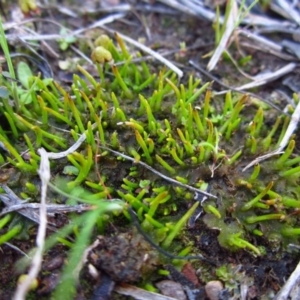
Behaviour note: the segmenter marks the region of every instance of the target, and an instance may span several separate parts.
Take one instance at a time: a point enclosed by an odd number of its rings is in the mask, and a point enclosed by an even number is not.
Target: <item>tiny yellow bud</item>
[[[37,9],[36,1],[34,0],[19,0],[19,5],[21,9],[24,14],[28,14],[30,10],[31,11],[36,11]]]
[[[106,35],[100,35],[95,41],[94,43],[96,47],[101,46],[106,49],[108,49],[111,42],[111,39]]]
[[[38,286],[38,281],[35,277],[31,283],[29,288],[31,289],[29,290],[36,290]],[[27,274],[23,274],[19,276],[18,280],[18,284],[22,284],[26,279],[27,281],[28,276]]]
[[[112,60],[112,56],[110,52],[103,47],[101,46],[97,46],[93,51],[91,55],[93,62],[97,62],[102,64],[106,62],[108,62]]]

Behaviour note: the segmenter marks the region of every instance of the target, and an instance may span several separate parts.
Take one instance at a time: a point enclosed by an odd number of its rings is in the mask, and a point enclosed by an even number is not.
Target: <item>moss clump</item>
[[[166,248],[170,248],[172,241],[177,237],[187,219],[178,220],[193,202],[194,194],[181,186],[168,182],[139,163],[144,162],[153,168],[183,183],[200,188],[208,185],[212,194],[216,195],[218,199],[208,199],[204,204],[206,215],[203,220],[209,227],[220,230],[219,242],[224,247],[233,250],[247,248],[258,256],[260,252],[256,245],[273,240],[274,233],[278,233],[278,244],[285,247],[289,242],[298,243],[300,226],[297,213],[300,206],[299,193],[299,160],[295,150],[295,140],[291,140],[285,153],[260,164],[249,171],[242,172],[243,167],[260,154],[275,149],[285,133],[290,117],[268,118],[271,112],[252,102],[249,97],[227,93],[225,99],[211,97],[210,83],[203,84],[191,74],[184,85],[172,73],[163,69],[157,74],[143,61],[132,64],[132,57],[119,37],[117,46],[105,37],[106,57],[112,58],[115,64],[111,66],[103,60],[94,59],[100,78],[95,78],[78,65],[78,69],[86,78],[75,75],[71,88],[67,89],[52,81],[46,84],[39,78],[32,79],[32,103],[23,104],[17,113],[10,107],[8,99],[4,99],[0,109],[0,114],[6,117],[9,127],[0,126],[0,140],[10,155],[0,157],[2,162],[8,162],[29,176],[35,176],[39,160],[36,149],[42,147],[55,152],[64,150],[78,140],[81,134],[86,134],[86,142],[78,151],[68,155],[66,164],[72,167],[72,173],[68,176],[67,191],[80,186],[93,192],[89,199],[102,201],[112,197],[119,197],[133,207],[144,229]],[[109,148],[134,158],[136,165],[121,156],[114,155]],[[56,174],[61,175],[61,162],[53,162]],[[27,161],[20,153],[29,148]],[[101,218],[101,231],[106,222]],[[125,209],[124,215],[130,218]]]

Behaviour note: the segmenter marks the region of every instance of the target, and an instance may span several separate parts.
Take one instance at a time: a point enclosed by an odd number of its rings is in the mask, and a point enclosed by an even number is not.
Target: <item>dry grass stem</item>
[[[232,2],[231,8],[229,12],[228,18],[226,24],[226,28],[219,43],[219,44],[215,50],[213,55],[210,60],[207,66],[207,71],[211,71],[214,69],[220,58],[225,49],[229,46],[232,35],[236,25],[235,25],[237,18],[238,9],[237,4],[235,0],[231,0],[230,2]]]
[[[40,215],[40,219],[36,241],[37,248],[32,260],[28,275],[24,281],[18,284],[16,291],[13,297],[14,300],[24,300],[32,282],[37,276],[40,270],[42,262],[45,239],[46,235],[47,221],[46,200],[47,190],[47,186],[50,179],[50,164],[48,155],[45,149],[42,148],[38,150],[41,157],[40,167],[38,171],[41,181],[41,198]]]
[[[114,290],[115,291],[120,294],[133,297],[134,299],[145,300],[176,300],[176,299],[172,297],[164,296],[164,295],[152,292],[127,284],[123,284],[115,287]]]

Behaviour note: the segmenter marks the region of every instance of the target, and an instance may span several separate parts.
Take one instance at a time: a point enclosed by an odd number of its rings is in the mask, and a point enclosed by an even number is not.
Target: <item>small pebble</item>
[[[187,300],[186,296],[182,287],[181,284],[178,283],[170,280],[163,280],[155,284],[157,288],[158,288],[163,295],[174,298],[178,300]]]
[[[207,297],[211,300],[217,300],[219,299],[219,295],[222,289],[223,289],[223,285],[222,282],[218,281],[209,281],[205,286],[205,290]]]

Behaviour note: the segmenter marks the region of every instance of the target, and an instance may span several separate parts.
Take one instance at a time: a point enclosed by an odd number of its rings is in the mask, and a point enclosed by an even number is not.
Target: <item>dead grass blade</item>
[[[13,297],[14,300],[24,300],[32,282],[37,276],[40,270],[42,262],[45,240],[47,224],[46,198],[48,183],[50,179],[50,165],[49,158],[45,149],[42,148],[38,150],[41,157],[40,167],[38,171],[41,181],[41,198],[40,215],[39,213],[40,218],[37,236],[36,241],[37,248],[32,260],[28,275],[23,282],[19,283],[17,287],[16,291]]]
[[[193,187],[189,185],[185,184],[182,183],[159,172],[150,166],[145,163],[140,161],[136,161],[135,159],[120,152],[116,151],[104,146],[99,146],[100,148],[108,151],[127,160],[131,161],[136,164],[138,164],[142,166],[165,180],[176,185],[183,187],[189,190],[200,194],[209,197],[217,199],[217,196],[214,195],[199,189]]]
[[[297,285],[299,285],[300,277],[300,262],[299,262],[296,268],[290,276],[289,278],[278,293],[273,300],[285,300],[289,299],[289,295],[292,289]]]
[[[237,4],[235,0],[230,0],[229,3],[231,2],[230,11],[229,9],[228,17],[226,21],[226,27],[218,46],[215,50],[213,55],[210,60],[207,66],[207,71],[211,71],[214,69],[220,58],[225,49],[229,46],[231,37],[232,37],[233,31],[235,30],[237,17],[238,9]]]
[[[150,55],[165,65],[174,72],[181,78],[183,75],[183,71],[176,67],[172,62],[168,60],[157,52],[154,51],[148,47],[136,41],[125,35],[110,29],[105,26],[99,26],[112,34],[116,34],[120,36],[123,40],[130,44],[134,45],[137,48],[146,53]]]
[[[134,299],[145,300],[176,300],[175,298],[166,296],[156,293],[145,290],[132,285],[127,284],[123,284],[121,285],[117,285],[114,289],[117,293],[133,297]]]

